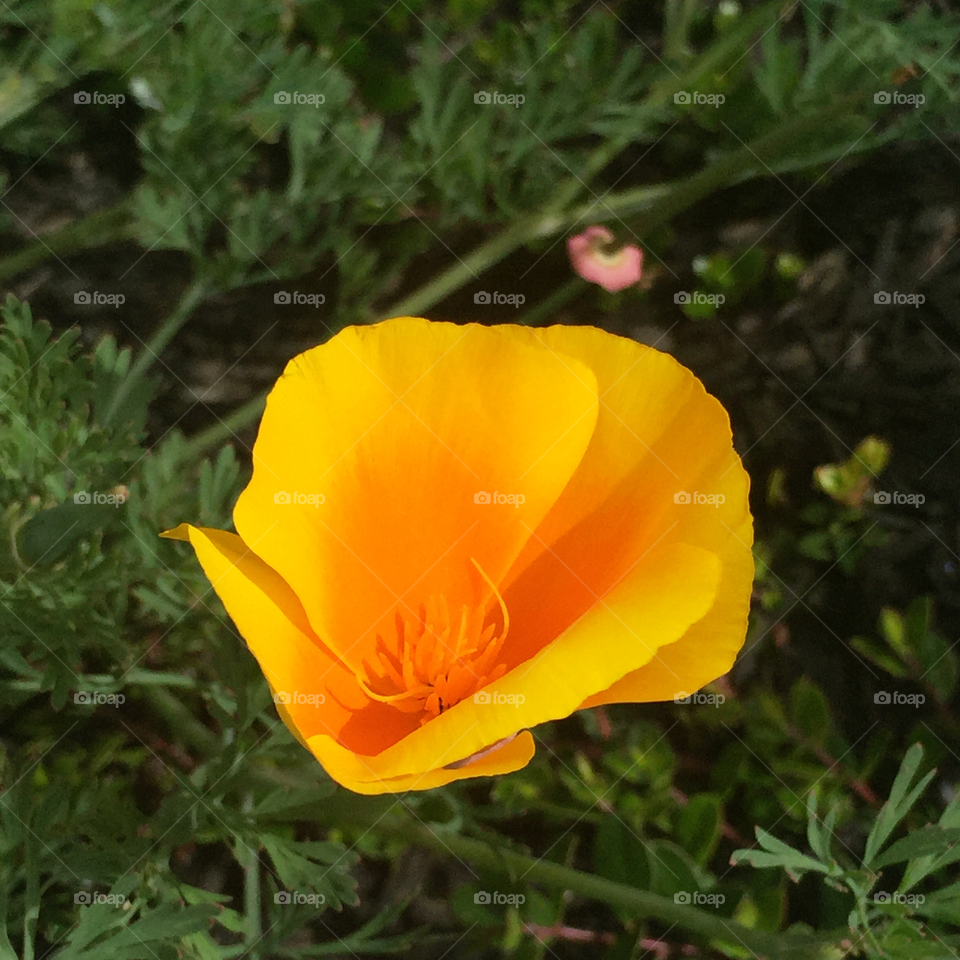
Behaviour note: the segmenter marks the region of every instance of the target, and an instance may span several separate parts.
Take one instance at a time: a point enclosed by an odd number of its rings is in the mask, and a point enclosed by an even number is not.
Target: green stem
[[[221,739],[199,721],[177,696],[164,687],[141,687],[142,693],[156,711],[166,722],[172,735],[179,736],[189,745],[205,756],[215,756],[222,751]]]
[[[24,856],[24,868],[26,880],[24,921],[23,922],[24,939],[23,948],[23,960],[34,960],[35,952],[35,946],[34,942],[40,907],[40,896],[38,878],[38,867],[36,853],[36,835],[31,829],[30,836],[25,837]]]
[[[585,221],[598,222],[649,212],[642,222],[642,230],[648,232],[733,180],[741,181],[769,170],[761,162],[771,149],[790,139],[801,138],[813,130],[822,128],[828,117],[838,115],[860,97],[855,96],[817,114],[786,124],[727,157],[722,158],[692,177],[672,183],[636,188],[583,204],[562,215],[546,211],[518,222],[482,245],[472,254],[436,279],[380,313],[381,317],[413,315],[426,311],[475,276],[527,242],[566,231]],[[198,434],[184,450],[183,460],[188,461],[227,439],[256,419],[264,410],[266,395],[266,391],[246,403],[222,422]],[[544,301],[525,313],[517,322],[527,325],[537,325],[583,290],[583,280],[573,277]],[[798,162],[794,159],[780,163],[770,162],[769,169],[776,173],[784,163],[795,169]]]
[[[556,211],[553,200],[537,215],[515,222],[436,278],[384,312],[384,316],[416,315],[427,310],[521,246],[533,240],[566,231],[581,221],[599,222],[640,213],[638,232],[648,233],[734,180],[743,179],[746,170],[756,177],[774,169],[770,161],[777,152],[789,153],[788,147],[795,141],[823,128],[830,119],[843,116],[846,110],[863,97],[856,94],[832,104],[829,108],[787,123],[723,157],[693,176],[673,183],[640,188],[604,197],[578,207],[564,214]],[[555,308],[577,291],[575,287],[567,286],[567,298],[561,298],[558,291],[551,303]]]
[[[159,327],[140,351],[134,364],[120,384],[104,417],[104,425],[108,425],[123,405],[131,391],[170,341],[189,319],[198,304],[204,299],[208,292],[208,284],[204,279],[193,280],[171,314]]]
[[[677,925],[689,932],[711,941],[719,941],[736,948],[744,948],[756,955],[781,960],[811,960],[832,955],[835,943],[845,934],[793,935],[773,934],[747,927],[733,920],[645,891],[589,874],[546,860],[505,849],[496,849],[481,841],[448,833],[439,834],[408,816],[398,820],[384,815],[366,827],[377,834],[424,846],[437,852],[462,859],[481,871],[499,876],[515,884],[522,881],[538,883],[556,892],[573,891],[587,898],[627,910],[635,919],[652,918],[669,926]]]
[[[42,263],[52,255],[60,257],[133,237],[132,197],[128,196],[114,206],[98,210],[48,236],[39,237],[29,243],[20,250],[0,260],[0,283],[6,282],[17,275]]]
[[[587,289],[587,283],[578,276],[574,276],[556,290],[543,301],[519,317],[516,322],[522,325],[535,326],[540,324],[544,319],[553,317],[558,309],[579,294]]]
[[[779,935],[751,929],[734,921],[672,900],[513,850],[497,849],[482,841],[446,832],[438,833],[416,820],[392,797],[361,797],[341,790],[323,801],[321,815],[324,826],[374,833],[382,838],[400,840],[462,859],[480,870],[518,883],[520,879],[535,882],[557,892],[574,891],[584,897],[623,908],[637,918],[652,918],[669,925],[675,924],[703,938],[745,948],[772,960],[811,960],[828,956],[829,949],[844,933],[809,936]],[[164,687],[142,689],[157,711],[186,742],[208,757],[220,752],[220,740],[195,719],[181,702]],[[281,770],[270,770],[251,763],[246,770],[251,778],[270,790],[287,779]],[[245,863],[245,893],[247,916],[252,917],[254,873],[249,858]],[[291,789],[316,781],[312,776],[304,780],[294,774],[285,785]],[[259,877],[256,894],[259,899]]]
[[[184,446],[180,462],[189,462],[198,458],[207,450],[228,440],[262,415],[265,407],[267,392],[265,391],[259,394],[219,422],[198,433]]]
[[[261,911],[261,874],[258,848],[249,846],[242,837],[237,836],[236,841],[238,848],[237,852],[244,871],[244,908],[246,923],[244,942],[247,949],[246,955],[254,960],[258,960],[260,953],[257,947],[262,938]],[[247,793],[243,803],[243,811],[248,817],[254,812],[254,798],[252,793]]]

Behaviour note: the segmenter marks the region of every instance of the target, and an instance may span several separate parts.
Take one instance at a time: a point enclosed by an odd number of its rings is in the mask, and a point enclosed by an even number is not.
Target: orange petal
[[[309,745],[318,758],[322,755],[322,764],[333,779],[355,792],[368,795],[430,789],[463,779],[506,774],[522,768],[528,764],[536,751],[533,736],[527,731],[521,731],[513,740],[459,769],[427,769],[382,780],[376,775],[373,763],[367,763],[369,758],[359,757],[346,750],[330,738],[322,735],[312,738]],[[358,773],[367,779],[357,779]]]
[[[377,752],[417,726],[416,721],[369,699],[359,691],[355,678],[316,640],[299,601],[281,576],[251,551],[239,536],[219,530],[183,524],[161,536],[190,542],[205,573],[263,671],[282,719],[301,742],[321,732],[341,739],[355,749]]]
[[[327,736],[310,737],[309,747],[335,780],[360,793],[392,792],[394,782],[408,783],[430,770],[445,782],[474,774],[473,764],[454,771],[442,769],[524,728],[567,716],[578,708],[590,691],[605,690],[624,675],[651,661],[660,648],[678,639],[712,607],[720,575],[720,563],[714,555],[699,548],[676,544],[652,550],[607,598],[529,661],[491,684],[491,703],[478,702],[477,697],[466,699],[376,756],[357,756],[343,749]]]
[[[722,562],[722,573],[716,601],[706,616],[691,627],[681,639],[660,651],[650,663],[627,675],[606,690],[588,698],[582,706],[586,708],[609,703],[672,700],[678,695],[690,694],[728,671],[742,645],[746,631],[755,570],[753,557],[747,545],[752,542],[752,518],[745,511],[739,522],[729,518],[732,525],[722,532],[714,527],[717,542],[711,544]]]
[[[752,532],[748,508],[749,479],[733,449],[727,414],[690,371],[665,354],[589,327],[553,327],[537,332],[549,346],[586,362],[596,374],[601,400],[596,432],[574,476],[505,579],[502,595],[510,612],[514,642],[509,648],[508,666],[520,664],[600,600],[652,546],[678,542],[698,546],[719,556],[725,572],[720,595],[738,611],[716,621],[724,635],[711,637],[697,656],[710,679],[727,671],[743,641],[750,588],[744,585],[742,571],[752,567]],[[680,494],[698,492],[724,501],[720,506],[676,502]],[[696,689],[692,678],[670,673],[678,689]]]
[[[254,451],[253,479],[236,503],[235,522],[245,541],[287,581],[302,603],[315,632],[355,670],[373,655],[376,634],[393,639],[396,609],[413,618],[429,596],[445,596],[452,610],[492,600],[472,562],[474,558],[494,584],[499,581],[554,503],[589,445],[597,417],[596,380],[586,364],[545,347],[524,328],[435,323],[415,318],[397,318],[368,327],[348,327],[330,341],[292,361],[270,395]],[[522,496],[521,506],[476,502],[480,493]],[[277,503],[281,493],[316,498],[314,503]]]

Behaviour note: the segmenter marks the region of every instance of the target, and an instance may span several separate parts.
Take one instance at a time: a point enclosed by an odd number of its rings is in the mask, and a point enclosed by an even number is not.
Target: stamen
[[[398,610],[395,615],[396,646],[392,649],[378,633],[373,663],[364,662],[356,675],[361,688],[373,700],[390,705],[406,713],[420,712],[422,725],[503,675],[507,666],[496,663],[509,631],[509,614],[505,603],[496,586],[475,560],[470,559],[498,601],[503,621],[503,630],[498,636],[495,622],[483,627],[487,617],[483,607],[473,609],[461,604],[458,616],[452,615],[446,596],[433,596],[419,605],[417,618],[407,618]]]

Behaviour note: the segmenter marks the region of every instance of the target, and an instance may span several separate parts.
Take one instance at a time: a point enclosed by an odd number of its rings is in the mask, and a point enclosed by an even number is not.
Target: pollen
[[[420,721],[422,725],[503,675],[507,667],[498,659],[509,630],[509,615],[502,596],[474,559],[475,566],[496,596],[503,617],[503,630],[497,635],[498,623],[486,623],[487,615],[483,607],[471,609],[466,604],[452,610],[445,596],[433,596],[420,605],[416,616],[409,616],[398,610],[395,616],[395,642],[390,642],[378,633],[374,664],[364,661],[364,674],[357,673],[358,682],[371,699],[391,705],[402,712],[422,714]]]

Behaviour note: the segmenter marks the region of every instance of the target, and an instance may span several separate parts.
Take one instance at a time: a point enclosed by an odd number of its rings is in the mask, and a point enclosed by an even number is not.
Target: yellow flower
[[[238,535],[184,524],[164,535],[187,540],[264,672],[284,722],[338,783],[368,794],[432,788],[465,777],[507,773],[527,765],[535,750],[531,727],[601,703],[672,700],[726,673],[744,640],[754,570],[747,476],[732,447],[728,415],[691,372],[664,353],[591,327],[464,326],[406,317],[349,329],[291,361],[270,395],[254,450],[253,476],[233,511]]]

